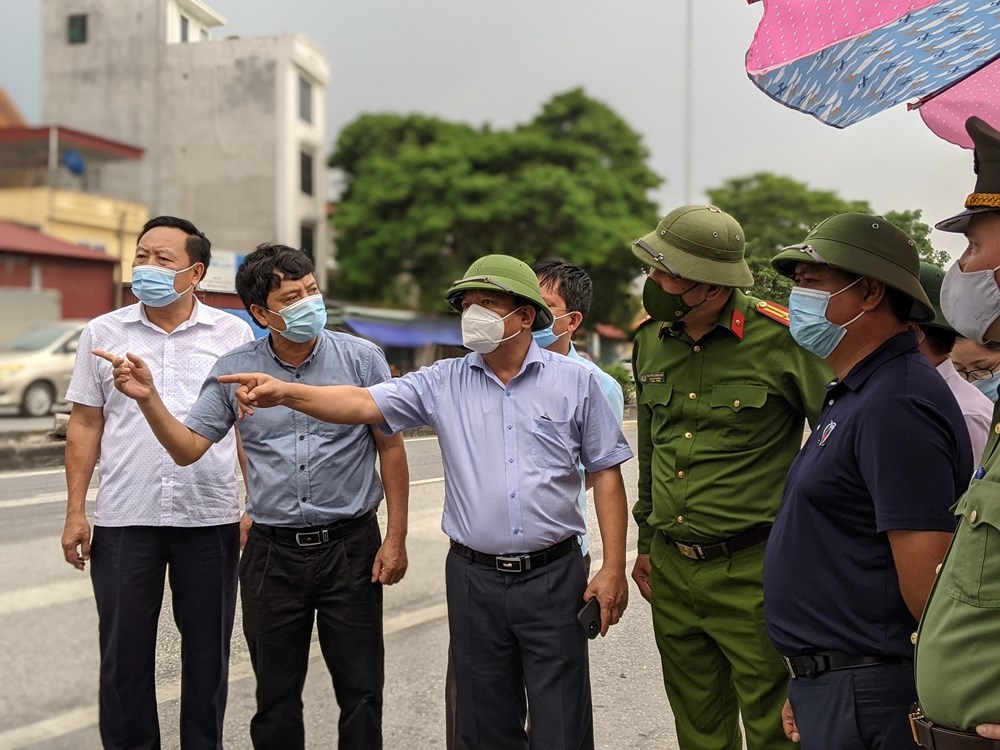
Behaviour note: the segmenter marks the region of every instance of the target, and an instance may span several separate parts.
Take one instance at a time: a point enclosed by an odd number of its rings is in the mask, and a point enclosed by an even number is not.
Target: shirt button
[[[943,564],[944,563],[940,563],[936,566],[935,571],[935,575],[939,574]]]
[[[506,427],[506,429],[510,430],[512,429],[512,425],[508,424]]]
[[[828,405],[833,405],[835,401],[833,400],[835,399],[831,399],[827,401]]]
[[[296,373],[295,377],[297,378],[295,379],[300,379],[302,377],[300,373]]]
[[[509,458],[507,462],[512,464],[514,461],[514,459],[513,458]]]
[[[970,515],[970,521],[973,523],[977,522],[978,514],[977,510],[973,510]]]
[[[693,433],[689,432],[687,432],[683,434],[686,439],[692,439],[693,437]]]
[[[304,471],[305,470],[305,466],[306,465],[302,464],[298,466],[300,471]]]
[[[697,398],[697,394],[693,392],[692,392],[688,394],[688,398],[692,400],[696,399]]]
[[[302,500],[303,503],[308,503],[308,498],[303,497]]]
[[[513,493],[510,493],[509,497],[513,499],[514,497],[515,499],[516,493],[511,492]]]
[[[701,351],[701,349],[700,345],[695,345],[693,348],[693,352],[697,352],[696,353]]]
[[[676,520],[678,524],[683,524],[687,521],[686,520],[684,516],[678,516]]]
[[[994,431],[996,434],[1000,434],[1000,423],[999,423],[995,426]]]
[[[304,435],[300,435],[299,438],[300,441],[302,441],[306,438],[305,437]]]
[[[917,632],[913,632],[910,637],[911,644],[916,645],[918,640],[918,634]]]
[[[683,470],[677,472],[677,477],[680,478],[684,478],[686,475],[684,471]]]
[[[739,408],[741,404],[740,400],[734,400],[733,404],[734,408]]]

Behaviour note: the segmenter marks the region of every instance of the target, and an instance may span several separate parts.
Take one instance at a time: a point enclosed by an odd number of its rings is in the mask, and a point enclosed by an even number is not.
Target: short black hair
[[[925,343],[933,354],[940,356],[947,356],[952,350],[958,334],[954,331],[936,326],[923,324],[918,324],[924,335]]]
[[[587,273],[578,267],[560,259],[549,259],[534,263],[532,267],[542,286],[549,286],[564,299],[568,310],[579,312],[585,317],[589,312],[592,300],[593,286],[592,281]]]
[[[296,280],[314,272],[313,263],[305,252],[285,245],[264,243],[246,256],[236,275],[235,283],[236,291],[250,316],[259,327],[264,328],[256,319],[250,309],[253,304],[267,309],[267,298],[271,291],[279,287],[284,278]]]
[[[159,227],[168,227],[178,229],[188,235],[185,245],[185,249],[191,263],[202,263],[207,271],[211,260],[211,243],[207,236],[202,232],[190,221],[172,216],[158,216],[147,221],[140,231],[137,238],[137,242],[151,229]]]

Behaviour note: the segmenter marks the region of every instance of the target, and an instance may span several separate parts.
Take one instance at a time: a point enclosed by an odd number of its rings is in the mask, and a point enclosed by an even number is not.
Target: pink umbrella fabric
[[[931,95],[968,77],[1000,56],[1000,0],[763,0],[764,13],[746,57],[747,76],[765,93],[786,106],[808,113],[833,127],[846,127],[901,102]]]
[[[918,112],[927,126],[939,137],[967,149],[973,149],[973,143],[965,128],[965,122],[968,117],[975,115],[996,127],[1000,127],[1000,63],[994,62],[961,82],[919,104]]]

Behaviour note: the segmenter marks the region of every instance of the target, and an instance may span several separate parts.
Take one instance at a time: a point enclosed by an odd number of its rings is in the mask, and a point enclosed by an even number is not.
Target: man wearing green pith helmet
[[[787,673],[766,635],[763,620],[762,572],[765,543],[779,505],[785,474],[801,443],[805,421],[817,417],[831,372],[820,359],[797,346],[789,334],[787,309],[743,293],[754,281],[744,257],[745,239],[738,221],[716,207],[688,205],[665,215],[655,230],[633,243],[632,252],[648,270],[642,300],[651,319],[637,331],[632,359],[637,392],[639,493],[632,513],[639,527],[638,555],[632,575],[644,597],[650,602],[666,692],[674,713],[679,743],[682,750],[737,750],[742,747],[741,717],[749,750],[793,747],[783,735],[781,717]]]

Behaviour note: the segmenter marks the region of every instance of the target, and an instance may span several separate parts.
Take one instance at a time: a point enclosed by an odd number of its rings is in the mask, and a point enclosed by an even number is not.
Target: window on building
[[[312,123],[312,86],[310,82],[300,75],[299,80],[299,116],[302,121]]]
[[[315,260],[315,240],[316,228],[315,224],[304,222],[300,225],[300,248],[308,255],[311,260]]]
[[[68,44],[83,44],[87,42],[87,14],[75,14],[68,17]]]
[[[210,37],[209,38],[209,33],[207,29],[202,28],[200,31],[200,37],[201,41],[208,41]]]
[[[181,14],[180,19],[180,42],[189,42],[189,19]]]
[[[313,195],[313,154],[304,151],[300,153],[300,188],[301,192],[307,195]]]

